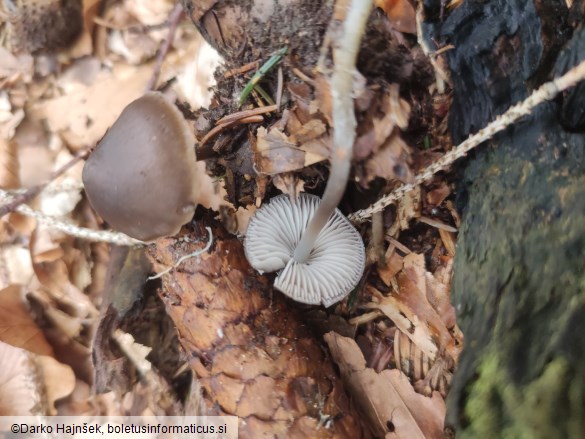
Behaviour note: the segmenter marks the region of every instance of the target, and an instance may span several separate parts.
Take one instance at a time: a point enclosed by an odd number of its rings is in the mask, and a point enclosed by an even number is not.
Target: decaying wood
[[[179,334],[179,339],[193,372],[201,385],[209,414],[226,414],[239,416],[239,437],[343,437],[352,438],[363,437],[360,422],[344,391],[330,360],[317,339],[303,323],[297,310],[287,307],[281,295],[273,293],[270,282],[253,271],[246,261],[241,242],[214,224],[213,229],[214,243],[209,252],[197,258],[189,259],[162,279],[162,298]],[[197,225],[188,234],[160,240],[148,250],[157,272],[173,265],[178,258],[205,246],[208,236],[203,225]]]
[[[566,93],[559,101],[540,106],[530,118],[499,135],[466,163],[463,180],[459,187],[459,206],[463,211],[455,261],[452,297],[458,313],[458,322],[465,335],[465,346],[448,398],[448,422],[456,428],[459,437],[583,437],[585,430],[585,370],[582,366],[585,359],[585,278],[582,259],[585,249],[585,142],[582,112],[584,98],[582,85]],[[435,29],[437,41],[454,43],[456,49],[448,53],[454,88],[454,99],[450,117],[452,133],[456,141],[484,125],[512,103],[520,100],[547,77],[560,75],[585,57],[585,30],[571,27],[569,11],[564,2],[546,2],[493,0],[486,2],[465,2]],[[582,15],[582,5],[575,5],[572,13]]]

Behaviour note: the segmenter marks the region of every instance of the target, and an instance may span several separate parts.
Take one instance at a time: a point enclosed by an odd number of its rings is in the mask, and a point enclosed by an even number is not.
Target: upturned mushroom
[[[294,300],[308,304],[322,304],[329,306],[344,298],[359,282],[365,265],[365,250],[360,235],[336,207],[343,196],[348,179],[355,135],[356,121],[353,108],[352,89],[353,74],[361,37],[372,6],[372,0],[352,0],[345,18],[343,34],[333,50],[335,67],[332,78],[332,88],[334,136],[330,175],[322,200],[304,194],[292,203],[287,197],[277,197],[261,208],[251,220],[246,234],[245,245],[246,256],[251,265],[260,272],[281,270],[275,279],[275,287]]]
[[[364,270],[365,260],[364,246],[360,235],[345,216],[337,209],[332,213],[323,229],[319,232],[308,256],[301,261],[293,255],[310,220],[316,215],[320,205],[320,197],[302,193],[293,203],[287,195],[277,196],[259,210],[251,220],[246,233],[245,244],[245,254],[251,265],[261,273],[282,270],[275,279],[274,286],[288,296],[301,303],[331,305],[343,299],[358,283]]]
[[[128,105],[102,139],[85,164],[82,178],[89,201],[98,214],[115,229],[139,240],[148,241],[164,236],[176,234],[182,226],[190,220],[198,203],[199,194],[197,178],[194,136],[180,111],[159,92],[149,92]]]

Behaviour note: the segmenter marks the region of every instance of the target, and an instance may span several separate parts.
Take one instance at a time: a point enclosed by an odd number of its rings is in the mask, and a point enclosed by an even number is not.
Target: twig
[[[158,51],[154,68],[152,75],[147,84],[146,90],[154,90],[159,78],[164,60],[174,39],[177,27],[183,12],[183,8],[180,2],[177,3],[171,12],[168,19],[169,29],[168,35],[161,46],[160,50]]]
[[[307,75],[299,69],[293,66],[292,71],[292,72],[303,81],[309,84],[310,85],[314,85],[315,81],[315,80]]]
[[[536,106],[553,99],[561,92],[575,85],[585,79],[585,60],[560,77],[544,84],[535,91],[525,100],[511,107],[503,114],[499,116],[485,127],[469,137],[455,148],[444,155],[438,160],[427,167],[414,177],[414,183],[402,185],[367,208],[353,213],[347,217],[354,223],[360,223],[370,218],[374,212],[379,212],[389,205],[400,199],[408,192],[417,186],[433,177],[437,173],[445,170],[456,160],[463,157],[471,150],[505,129],[533,110]]]
[[[278,107],[274,105],[269,106],[240,111],[225,116],[217,121],[216,125],[224,125],[250,116],[259,115],[272,112],[277,111]]]
[[[257,69],[259,65],[259,61],[255,61],[248,63],[240,67],[232,69],[224,73],[224,78],[228,78],[245,73],[253,69]]]
[[[276,105],[279,110],[280,111],[282,99],[284,82],[283,72],[281,67],[279,67],[277,75],[278,80],[277,84],[276,101]]]
[[[68,181],[70,182],[55,183],[51,182],[46,185],[42,191],[44,193],[53,195],[65,192],[82,190],[83,188],[81,181]],[[13,198],[26,193],[31,189],[19,188],[14,189],[6,189],[5,192],[11,197]]]
[[[53,172],[45,183],[34,186],[28,189],[24,192],[15,197],[12,201],[0,206],[0,219],[7,214],[16,210],[18,206],[27,203],[33,199],[46,188],[48,184],[63,174],[80,161],[85,159],[91,151],[91,148],[89,148],[78,154],[60,168]]]
[[[208,251],[211,246],[213,242],[213,238],[212,231],[210,227],[206,227],[207,232],[209,237],[207,245],[202,249],[198,250],[186,255],[182,256],[175,264],[159,273],[153,276],[148,277],[148,280],[154,280],[159,278],[168,273],[172,270],[178,267],[181,263],[190,258],[199,256],[204,253]]]
[[[144,242],[131,238],[124,234],[116,232],[106,231],[98,231],[76,226],[66,222],[56,217],[46,215],[33,209],[28,206],[23,204],[16,207],[15,211],[23,215],[34,218],[40,223],[46,226],[60,231],[68,235],[78,238],[91,241],[108,243],[123,246],[131,246],[144,245]],[[0,197],[4,197],[8,194],[4,191],[0,190]]]
[[[216,126],[205,135],[200,142],[199,148],[203,146],[211,139],[217,135],[224,130],[230,128],[234,127],[238,125],[250,123],[259,123],[263,121],[263,116],[259,114],[257,115],[249,116],[238,119],[224,124],[220,124]]]

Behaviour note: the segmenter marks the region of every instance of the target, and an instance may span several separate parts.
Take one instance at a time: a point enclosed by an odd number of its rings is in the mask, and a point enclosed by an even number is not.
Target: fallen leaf
[[[445,182],[441,182],[438,187],[430,191],[426,195],[426,200],[428,204],[435,206],[439,206],[451,193],[451,189],[449,185]]]
[[[365,164],[366,174],[366,182],[369,182],[378,177],[387,180],[392,180],[397,179],[405,183],[409,183],[413,181],[414,176],[408,164],[408,159],[410,152],[408,145],[403,141],[398,133],[394,132],[387,140],[384,144]]]
[[[436,392],[429,398],[415,392],[407,377],[398,370],[385,370],[378,374],[372,369],[366,367],[366,362],[356,342],[350,338],[341,336],[333,332],[329,332],[324,336],[332,356],[340,371],[346,385],[367,420],[372,431],[376,437],[411,439],[443,438],[443,427],[446,408],[443,398]]]
[[[368,115],[371,120],[370,128],[358,136],[354,145],[354,160],[362,160],[375,153],[385,144],[390,136],[397,131],[396,128],[405,129],[408,125],[410,110],[409,104],[399,96],[399,88],[397,84],[391,84],[383,95],[378,99],[378,103],[370,106]]]
[[[0,341],[36,354],[49,355],[53,355],[53,350],[46,339],[42,331],[31,317],[31,314],[25,303],[23,293],[23,287],[16,285],[12,285],[0,291]]]
[[[447,324],[454,324],[454,316],[451,305],[448,301],[447,287],[436,279],[425,268],[424,256],[411,253],[404,258],[404,267],[397,277],[399,289],[397,293],[384,296],[372,287],[369,287],[377,301],[367,304],[368,308],[381,309],[411,341],[432,360],[436,358],[439,350],[446,351],[453,361],[457,360],[460,350],[460,343],[454,339],[445,323],[444,318],[447,320]],[[438,310],[434,308],[431,301],[440,309]]]
[[[71,147],[78,149],[95,144],[100,139],[126,106],[144,93],[145,86],[152,73],[152,64],[144,64],[140,66],[125,66],[119,64],[111,70],[104,68],[98,73],[95,83],[88,87],[80,87],[77,92],[35,103],[31,107],[31,116],[40,119],[46,119],[50,131],[61,133]]]
[[[10,345],[0,341],[0,357],[3,361],[3,366],[0,370],[0,416],[56,415],[55,401],[67,396],[72,392],[75,385],[75,379],[72,369],[60,363],[53,358],[48,356],[33,354],[27,351]]]
[[[0,368],[0,416],[22,416],[39,415],[43,414],[41,402],[43,397],[39,389],[39,381],[37,372],[33,360],[33,354],[25,350],[0,341],[0,358],[2,358],[2,368]]]
[[[273,175],[297,170],[326,159],[326,157],[310,150],[305,145],[298,145],[294,140],[278,129],[273,128],[267,131],[264,127],[260,127],[257,132],[257,139],[253,147],[255,158],[255,165],[258,172],[262,174]],[[316,139],[313,139],[306,143],[314,150]]]
[[[68,366],[59,362],[53,358],[48,356],[35,356],[35,361],[38,371],[40,380],[44,389],[44,393],[47,404],[47,414],[54,417],[57,413],[55,402],[69,395],[73,390],[75,386],[75,376],[72,369]]]
[[[401,32],[413,34],[417,34],[416,23],[416,12],[409,0],[376,0],[374,5],[383,9],[393,27],[397,30]]]

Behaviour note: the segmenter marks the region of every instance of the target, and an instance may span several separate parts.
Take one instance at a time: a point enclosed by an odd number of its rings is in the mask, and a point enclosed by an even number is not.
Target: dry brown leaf
[[[408,165],[408,159],[410,152],[408,145],[402,140],[398,132],[396,130],[385,142],[381,148],[366,162],[365,166],[366,172],[365,179],[367,183],[378,177],[388,180],[398,179],[406,183],[412,182],[414,175]]]
[[[32,262],[28,249],[18,245],[8,245],[0,247],[0,266],[4,263],[4,267],[0,267],[0,290],[14,284],[27,285],[32,278],[34,274],[32,267]],[[2,236],[2,232],[0,230],[0,237]]]
[[[69,395],[73,390],[75,386],[75,376],[72,369],[68,366],[60,363],[52,357],[44,356],[35,356],[35,361],[39,375],[39,378],[43,386],[45,396],[47,403],[47,414],[52,416],[58,414],[55,405],[56,401]]]
[[[391,257],[386,257],[386,262],[384,266],[378,268],[378,274],[384,283],[388,286],[390,286],[392,280],[398,272],[402,271],[403,265],[403,258],[398,253],[394,252],[389,256]]]
[[[25,111],[21,108],[13,107],[9,100],[7,95],[0,92],[0,138],[7,139],[13,138],[18,127],[25,118]]]
[[[458,342],[453,338],[443,319],[447,319],[449,325],[454,322],[446,287],[425,270],[424,256],[411,253],[404,258],[404,267],[398,278],[399,292],[384,297],[372,287],[370,287],[378,301],[367,305],[368,307],[382,310],[411,341],[429,357],[435,359],[440,349],[446,351],[455,362],[459,354]],[[432,306],[431,301],[440,309],[441,314]]]
[[[25,305],[22,286],[13,285],[0,291],[0,341],[36,354],[47,355],[53,355],[53,350],[47,341],[44,334],[34,321],[31,316],[29,309]]]
[[[416,25],[416,13],[414,8],[409,0],[375,0],[375,5],[383,9],[393,27],[397,30],[401,32],[413,34],[417,34]]]
[[[376,105],[371,105],[368,114],[371,119],[371,128],[364,133],[359,135],[354,146],[354,160],[362,160],[375,153],[386,144],[388,139],[394,132],[396,136],[397,128],[404,129],[408,126],[408,122],[410,111],[410,107],[408,103],[399,97],[399,88],[397,84],[393,84],[388,86],[387,92],[381,98]]]
[[[72,369],[58,362],[53,357],[33,354],[25,350],[0,342],[0,356],[3,366],[0,370],[0,416],[56,415],[55,402],[59,399],[64,398],[72,392],[75,385],[75,378]]]
[[[304,144],[299,146],[294,140],[278,129],[273,128],[268,131],[263,127],[260,127],[257,132],[257,138],[254,146],[255,164],[257,171],[262,174],[272,175],[294,171],[326,159],[326,157],[320,154],[323,148],[322,143],[318,143],[320,139],[313,139]],[[319,150],[319,154],[312,151]]]
[[[417,218],[421,216],[421,189],[419,185],[406,194],[398,203],[397,216],[397,220],[400,230],[408,230],[410,227],[410,222],[413,218]]]
[[[439,206],[451,193],[451,189],[449,185],[445,182],[441,182],[438,187],[430,191],[426,195],[426,200],[428,204],[435,206]]]
[[[352,396],[356,400],[372,431],[376,437],[381,437],[401,439],[414,439],[443,438],[443,425],[446,408],[442,397],[435,391],[431,399],[415,392],[407,377],[398,370],[385,370],[378,374],[372,369],[366,367],[366,362],[361,351],[353,339],[341,336],[333,332],[329,332],[324,336],[332,356],[339,367],[344,381]]]
[[[34,185],[43,183],[49,178],[50,174],[53,170],[54,158],[54,153],[50,147],[52,136],[48,133],[42,122],[28,115],[19,126],[15,134],[14,139],[18,146],[18,153],[20,165],[20,179],[21,187],[29,187]],[[60,147],[65,146],[60,143]]]
[[[315,100],[311,101],[309,105],[309,112],[313,115],[323,115],[325,118],[329,126],[333,126],[332,115],[332,102],[330,80],[324,75],[320,74],[315,77]]]
[[[56,234],[43,228],[37,228],[31,238],[31,253],[34,271],[39,282],[44,287],[42,296],[48,295],[46,300],[47,305],[55,300],[54,307],[58,304],[58,308],[64,310],[72,317],[84,319],[99,314],[91,300],[76,286],[72,283],[69,274],[69,268],[63,258],[64,249],[57,240],[63,239],[62,234]],[[41,289],[31,287],[32,292]]]
[[[300,179],[292,173],[286,173],[284,174],[280,174],[274,177],[272,181],[275,187],[280,190],[283,194],[287,194],[292,199],[297,199],[300,193],[304,191],[304,181]]]
[[[143,94],[146,84],[152,73],[152,64],[146,64],[139,66],[131,66],[117,65],[111,70],[103,69],[99,72],[95,81],[90,87],[79,83],[77,91],[55,98],[33,104],[31,108],[32,116],[38,119],[46,119],[50,131],[61,133],[69,145],[77,149],[95,144],[104,134],[117,118],[125,106]]]
[[[33,354],[25,350],[17,348],[1,341],[0,342],[0,357],[2,360],[2,366],[0,369],[0,416],[19,416],[38,415],[43,414],[41,402],[42,400],[42,394],[39,390],[39,382],[37,372],[33,360]]]

